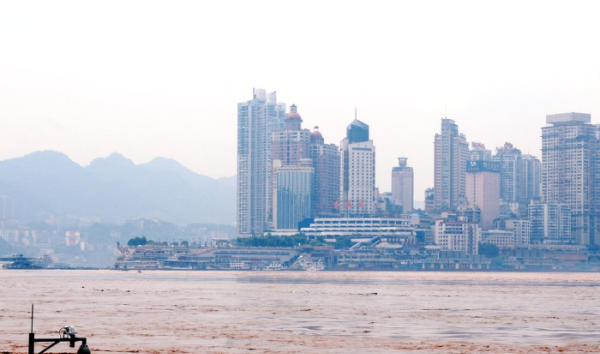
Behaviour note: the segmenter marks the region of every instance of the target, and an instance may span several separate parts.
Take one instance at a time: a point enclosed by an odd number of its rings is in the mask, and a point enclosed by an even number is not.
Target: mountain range
[[[144,164],[137,165],[122,155],[115,152],[107,157],[93,160],[89,165],[84,167],[74,162],[65,154],[53,151],[40,151],[18,158],[0,161],[0,195],[13,197],[15,218],[22,221],[36,221],[54,217],[96,218],[102,221],[118,223],[137,218],[155,218],[181,225],[191,223],[217,223],[230,224],[235,221],[236,189],[236,176],[216,179],[195,173],[174,160],[160,157]]]

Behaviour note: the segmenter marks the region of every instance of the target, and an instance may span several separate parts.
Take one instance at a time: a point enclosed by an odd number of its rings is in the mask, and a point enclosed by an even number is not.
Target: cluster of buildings
[[[238,185],[237,216],[238,236],[243,237],[259,236],[268,230],[298,230],[300,222],[320,217],[336,217],[343,215],[350,217],[375,215],[378,200],[375,185],[375,146],[369,138],[369,126],[356,118],[347,128],[347,137],[338,145],[325,143],[325,139],[315,126],[314,131],[302,128],[302,119],[295,105],[290,106],[290,112],[286,114],[286,105],[277,101],[275,92],[268,94],[263,89],[255,89],[252,100],[238,104]],[[412,189],[412,181],[408,190],[406,186],[410,183],[400,184],[398,193]],[[399,168],[409,169],[404,161],[404,166]]]
[[[441,118],[441,131],[434,136],[434,186],[425,191],[425,210],[414,210],[414,174],[405,157],[398,158],[398,165],[392,168],[391,193],[381,193],[376,186],[376,148],[369,136],[369,126],[356,118],[347,126],[346,135],[339,145],[327,144],[316,126],[313,131],[302,128],[302,119],[294,104],[286,114],[286,104],[277,101],[276,92],[268,94],[263,89],[254,89],[253,99],[238,104],[238,182],[237,219],[238,237],[260,236],[267,233],[284,235],[301,231],[309,236],[332,239],[343,236],[369,237],[397,235],[405,241],[418,239],[425,244],[436,245],[442,250],[463,252],[468,255],[478,255],[478,243],[492,243],[501,248],[517,248],[532,245],[595,245],[598,229],[597,216],[600,211],[600,127],[592,124],[590,114],[574,113],[548,115],[542,131],[542,159],[522,152],[509,142],[491,152],[481,143],[469,143],[453,119]]]
[[[267,94],[265,90],[255,88],[252,100],[238,104],[238,177],[237,224],[239,237],[261,236],[266,230],[298,230],[301,222],[322,217],[364,217],[377,215],[379,204],[387,196],[380,196],[376,186],[375,168],[376,164],[376,149],[369,137],[369,126],[356,118],[348,125],[346,137],[338,145],[327,143],[316,126],[313,131],[302,128],[302,119],[294,104],[286,115],[286,105],[277,101],[276,92]],[[401,158],[393,173],[395,183],[392,194],[388,196],[388,204],[403,206],[397,211],[411,212],[413,207],[413,177],[412,168],[408,167],[406,158]]]
[[[464,241],[463,250],[472,248],[474,243],[491,243],[501,247],[524,247],[531,244],[546,245],[584,245],[595,244],[598,231],[597,221],[600,204],[600,127],[591,123],[591,115],[579,113],[552,114],[546,117],[546,126],[542,128],[542,161],[531,155],[523,154],[509,142],[498,148],[494,154],[481,143],[472,143],[470,150],[465,136],[459,133],[457,124],[450,119],[442,118],[442,133],[435,136],[435,188],[426,191],[426,212],[436,217],[435,242],[445,247],[454,247]],[[454,226],[451,232],[447,231],[448,224]],[[462,224],[463,232],[456,231]],[[464,236],[473,233],[473,238]]]

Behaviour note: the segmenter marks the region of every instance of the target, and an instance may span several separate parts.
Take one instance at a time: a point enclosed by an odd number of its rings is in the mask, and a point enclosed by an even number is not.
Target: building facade
[[[546,117],[547,126],[542,128],[542,200],[546,203],[567,204],[571,210],[571,234],[576,242],[584,245],[594,243],[598,227],[598,216],[600,205],[600,158],[598,132],[598,127],[590,123],[592,115],[580,113],[551,114]]]
[[[477,142],[472,142],[471,145],[470,156],[470,160],[473,161],[491,161],[492,159],[492,154],[491,150],[486,149],[485,145],[483,143]]]
[[[296,166],[302,158],[309,158],[310,152],[310,147],[311,135],[310,130],[301,128],[302,118],[298,113],[296,105],[292,105],[289,112],[285,117],[285,129],[271,132],[271,152],[272,160],[280,160],[283,166]]]
[[[274,92],[267,95],[264,89],[254,89],[252,100],[238,104],[237,182],[237,219],[238,237],[260,236],[268,226],[269,211],[272,204],[272,183],[271,132],[284,129],[284,121],[286,108],[284,103],[278,103]]]
[[[514,232],[507,230],[490,230],[482,232],[482,243],[487,243],[492,244],[500,248],[514,247],[515,243],[515,236]]]
[[[541,197],[542,164],[538,158],[527,154],[522,156],[522,166],[521,170],[522,178],[522,186],[521,203],[528,204],[532,201],[539,201]]]
[[[340,206],[342,215],[349,216],[366,216],[375,214],[376,210],[375,199],[375,162],[376,150],[372,140],[368,140],[369,134],[368,125],[355,119],[347,128],[348,137],[343,139],[340,145],[341,152],[340,157]]]
[[[515,203],[522,200],[523,189],[522,170],[522,155],[519,149],[514,148],[512,144],[507,142],[504,146],[496,149],[496,153],[493,158],[493,161],[499,163],[500,167],[500,197],[504,203]]]
[[[478,245],[481,238],[481,227],[477,224],[464,221],[459,218],[454,218],[453,217],[436,220],[434,228],[434,239],[436,244],[441,247],[442,250],[457,251],[461,251],[468,255],[474,255],[478,254]]]
[[[441,123],[441,133],[435,135],[434,148],[434,208],[439,211],[446,210],[452,210],[456,208],[466,193],[466,163],[469,159],[469,153],[468,144],[464,135],[459,133],[457,125],[452,119],[442,118]]]
[[[395,203],[402,206],[404,213],[410,213],[413,211],[414,185],[414,175],[412,167],[407,166],[407,158],[402,157],[398,159],[398,166],[392,169],[392,193]]]
[[[565,204],[549,203],[535,203],[529,205],[529,216],[531,232],[530,234],[531,244],[566,244],[572,242],[571,231],[571,210],[569,206]]]
[[[300,222],[312,216],[312,204],[311,197],[313,188],[314,170],[311,159],[301,159],[297,166],[283,166],[279,160],[274,161],[274,184],[276,187],[274,192],[273,217],[273,223],[275,228],[279,230],[297,230]]]
[[[506,220],[505,225],[506,230],[512,231],[514,233],[515,241],[515,246],[520,247],[526,246],[530,244],[531,230],[531,223],[529,220],[517,219],[513,219],[511,220]]]
[[[326,144],[322,135],[318,130],[317,126],[311,135],[310,148],[310,157],[313,161],[314,173],[313,191],[312,200],[313,205],[312,210],[314,217],[329,217],[339,215],[340,181],[340,152],[338,146],[334,144]]]
[[[482,230],[488,230],[493,228],[494,220],[500,217],[500,165],[496,162],[478,160],[480,161],[471,161],[467,164],[466,175],[466,196],[470,206],[479,208],[480,212],[480,219]]]

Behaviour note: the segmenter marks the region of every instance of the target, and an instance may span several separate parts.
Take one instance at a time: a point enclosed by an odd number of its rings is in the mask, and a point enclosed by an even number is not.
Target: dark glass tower
[[[355,119],[347,128],[347,138],[349,141],[349,143],[365,142],[369,140],[369,126],[362,122],[357,119],[356,112],[355,114]]]

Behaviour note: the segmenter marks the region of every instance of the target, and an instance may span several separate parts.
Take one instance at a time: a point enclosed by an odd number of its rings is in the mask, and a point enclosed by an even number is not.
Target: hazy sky
[[[327,142],[340,143],[357,107],[359,119],[370,125],[372,137],[377,148],[377,180],[381,190],[390,190],[391,169],[399,156],[406,156],[415,170],[415,200],[423,200],[423,190],[433,184],[433,136],[439,129],[442,115],[455,120],[469,141],[478,141],[493,149],[508,141],[524,151],[539,156],[540,130],[547,114],[573,111],[591,113],[593,122],[600,122],[600,2],[575,1],[420,1],[360,2],[296,1],[190,2],[178,1],[2,1],[0,11],[0,159],[16,158],[37,150],[58,150],[84,166],[94,159],[117,151],[141,164],[157,156],[172,157],[194,171],[218,178],[236,174],[236,103],[251,99],[253,86],[276,92],[281,103],[296,104],[307,128],[318,125]]]

